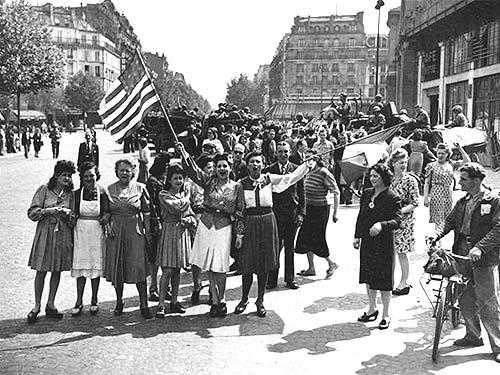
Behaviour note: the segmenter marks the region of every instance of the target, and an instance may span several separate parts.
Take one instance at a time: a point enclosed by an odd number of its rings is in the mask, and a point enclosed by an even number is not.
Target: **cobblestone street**
[[[229,277],[227,295],[229,315],[224,319],[208,318],[208,305],[190,306],[191,274],[182,274],[180,298],[188,308],[186,315],[167,315],[166,319],[144,321],[139,315],[139,303],[135,286],[127,285],[124,292],[125,311],[122,317],[114,317],[111,311],[116,303],[112,285],[102,280],[99,295],[101,310],[97,316],[89,315],[90,285],[86,288],[84,313],[79,318],[72,318],[69,313],[75,302],[76,284],[68,272],[63,273],[55,305],[66,313],[63,321],[49,321],[42,315],[36,325],[26,325],[25,317],[32,307],[34,272],[26,266],[36,225],[27,218],[26,212],[36,188],[49,180],[54,164],[50,154],[50,141],[45,137],[40,159],[25,159],[21,153],[0,158],[0,374],[124,374],[259,374],[392,374],[498,374],[498,364],[491,360],[489,343],[482,347],[463,350],[452,346],[453,340],[464,335],[463,326],[453,331],[445,324],[440,361],[435,365],[430,361],[434,328],[431,307],[419,282],[421,279],[429,294],[431,285],[426,285],[422,267],[426,259],[423,239],[428,230],[426,210],[422,206],[418,208],[417,251],[410,256],[411,267],[410,282],[413,286],[410,295],[392,298],[392,325],[385,331],[377,329],[378,321],[366,324],[358,323],[356,319],[366,308],[365,287],[358,284],[359,253],[351,248],[357,207],[341,207],[339,214],[339,222],[328,227],[328,240],[340,267],[330,280],[323,280],[327,265],[322,259],[316,258],[318,276],[305,278],[296,276],[301,288],[295,291],[284,288],[281,268],[279,288],[266,294],[264,303],[269,312],[266,318],[257,318],[252,300],[243,316],[231,314],[240,298],[241,277]],[[98,130],[97,141],[101,150],[101,185],[107,185],[114,181],[114,162],[122,156],[121,146],[113,143],[107,133]],[[82,131],[62,136],[60,159],[76,160],[79,142],[83,140]],[[306,267],[306,257],[297,255],[295,259],[296,273]],[[487,183],[499,187],[500,180],[497,173],[488,177]],[[47,299],[48,285],[47,279],[41,309]],[[201,299],[206,302],[208,290],[204,288]],[[396,266],[396,281],[399,277],[399,267]],[[73,181],[78,185],[78,178],[76,174]],[[255,284],[251,297],[256,296]]]

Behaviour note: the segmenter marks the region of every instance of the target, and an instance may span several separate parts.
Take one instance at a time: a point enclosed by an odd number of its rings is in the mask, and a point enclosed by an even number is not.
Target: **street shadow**
[[[358,310],[362,309],[366,307],[368,303],[368,299],[366,294],[350,293],[343,296],[333,297],[325,297],[318,300],[314,301],[312,305],[307,306],[304,308],[304,312],[310,314],[315,314],[319,313],[332,309],[344,311],[353,310]],[[381,303],[378,297],[377,303]]]
[[[445,322],[442,333],[439,351],[440,355],[437,363],[434,363],[431,358],[432,354],[432,348],[434,335],[435,321],[432,317],[432,310],[414,307],[406,311],[415,311],[414,315],[407,319],[401,320],[398,322],[408,322],[412,325],[395,328],[393,331],[406,334],[422,334],[421,338],[415,342],[405,342],[405,347],[404,351],[396,355],[379,354],[374,356],[370,359],[361,363],[363,367],[355,373],[360,375],[401,374],[430,375],[441,369],[467,362],[479,360],[488,359],[490,354],[484,353],[468,355],[452,354],[462,348],[451,346],[452,340],[446,337],[451,331],[451,326],[449,322]]]
[[[311,355],[324,354],[336,350],[335,348],[327,345],[332,342],[350,340],[359,338],[369,336],[371,329],[360,323],[342,323],[321,327],[306,331],[302,330],[296,331],[282,338],[286,342],[273,344],[268,346],[269,352],[283,353],[290,352],[302,349],[307,349]]]
[[[93,316],[88,313],[88,306],[86,306],[82,315],[78,317],[71,317],[67,310],[63,319],[55,321],[41,316],[35,324],[28,325],[24,319],[13,319],[0,321],[0,339],[4,340],[0,352],[16,351],[58,346],[89,339],[97,336],[106,337],[125,335],[130,335],[134,338],[148,338],[167,333],[178,333],[191,332],[202,338],[213,338],[211,330],[224,327],[235,326],[239,336],[249,336],[282,334],[284,329],[284,323],[280,316],[273,311],[268,310],[265,318],[259,318],[250,306],[245,314],[239,315],[230,314],[223,318],[210,318],[207,313],[192,315],[168,315],[162,320],[158,319],[144,320],[140,315],[138,307],[139,301],[137,297],[124,299],[125,305],[124,313],[120,316],[114,316],[112,310],[115,305],[114,301],[101,302],[99,314]],[[61,333],[67,336],[53,342],[54,333]],[[153,307],[152,312],[156,312]]]

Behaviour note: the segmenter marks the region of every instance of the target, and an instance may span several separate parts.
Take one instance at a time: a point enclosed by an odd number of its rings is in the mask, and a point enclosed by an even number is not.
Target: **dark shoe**
[[[338,269],[338,266],[335,262],[331,267],[327,269],[325,279],[327,280],[331,278],[336,270]]]
[[[96,304],[92,304],[89,309],[90,314],[92,315],[96,315],[98,313],[99,309],[98,305]]]
[[[162,319],[165,318],[165,310],[164,306],[160,306],[160,304],[157,309],[156,314],[155,313],[156,318]]]
[[[297,275],[304,276],[316,276],[316,273],[315,272],[311,272],[307,270],[303,270],[298,273],[297,274]]]
[[[201,289],[197,289],[199,290],[193,290],[191,297],[191,303],[194,307],[194,305],[198,305],[200,302],[200,295]]]
[[[122,315],[123,311],[123,307],[124,307],[123,301],[117,301],[115,308],[113,312],[113,313],[115,316],[119,316]]]
[[[79,316],[81,313],[83,309],[83,304],[79,305],[75,305],[75,306],[71,311],[71,315],[74,317]]]
[[[227,307],[226,303],[223,302],[219,304],[217,312],[217,317],[226,317],[227,315]]]
[[[244,312],[248,304],[248,301],[240,301],[236,307],[234,313],[235,314],[240,314]]]
[[[381,330],[383,330],[389,328],[390,322],[390,318],[383,318],[379,324],[378,328]]]
[[[378,310],[377,310],[372,313],[373,314],[367,314],[365,311],[362,316],[357,319],[359,323],[360,322],[365,322],[363,323],[374,321],[377,319],[379,313]]]
[[[484,344],[482,339],[476,340],[478,339],[472,339],[466,336],[465,337],[454,341],[453,345],[463,347],[476,347],[483,346]]]
[[[149,297],[149,301],[154,302],[158,302],[159,300],[159,296],[157,291],[155,290],[151,291],[150,292]]]
[[[208,305],[212,305],[212,303],[213,301],[211,292],[209,290],[209,297],[207,303]]]
[[[392,294],[395,295],[399,296],[404,295],[408,295],[410,291],[410,287],[411,289],[412,287],[413,286],[409,285],[404,288],[400,289],[397,288],[393,290]]]
[[[63,317],[63,314],[59,312],[56,308],[51,309],[53,308],[46,307],[45,309],[45,313],[47,318],[60,319],[64,318]]]
[[[217,316],[218,314],[218,310],[219,306],[217,305],[211,305],[210,311],[209,312],[209,316],[213,318]]]
[[[299,286],[296,281],[290,281],[292,282],[287,282],[286,285],[287,288],[295,290],[295,289],[299,289]]]
[[[257,305],[256,303],[257,311],[257,316],[260,317],[265,317],[266,315],[266,310],[263,305],[262,303],[258,303]]]
[[[175,302],[177,303],[171,303],[170,306],[170,312],[173,313],[178,313],[182,314],[186,312],[185,308],[183,306],[180,302]]]
[[[145,319],[152,319],[153,317],[153,316],[149,308],[147,307],[142,307],[144,308],[140,308],[140,312],[141,316]]]
[[[32,324],[35,323],[38,317],[38,315],[40,311],[33,311],[33,310],[29,312],[27,316],[27,322],[28,324]]]

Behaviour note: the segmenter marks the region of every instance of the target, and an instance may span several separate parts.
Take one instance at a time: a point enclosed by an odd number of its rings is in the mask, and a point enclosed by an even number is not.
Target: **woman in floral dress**
[[[442,232],[445,219],[452,210],[453,203],[452,196],[454,181],[454,170],[466,163],[471,161],[470,157],[458,143],[454,145],[459,151],[463,160],[454,161],[450,159],[452,152],[448,145],[441,143],[436,146],[437,161],[428,164],[425,173],[424,198],[424,205],[430,208],[429,222],[436,226],[436,232]]]
[[[402,208],[402,220],[399,228],[394,231],[394,247],[397,254],[401,268],[401,279],[397,288],[392,291],[393,295],[404,295],[409,294],[411,285],[407,284],[409,273],[409,268],[408,253],[414,251],[415,239],[415,220],[414,211],[419,202],[418,200],[419,192],[417,179],[413,176],[407,173],[408,155],[405,149],[400,148],[393,151],[388,162],[389,167],[393,170],[394,176],[390,188],[401,200]]]

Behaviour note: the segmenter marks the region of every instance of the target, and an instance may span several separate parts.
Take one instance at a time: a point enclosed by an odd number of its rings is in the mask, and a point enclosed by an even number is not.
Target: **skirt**
[[[232,229],[231,225],[216,230],[214,225],[211,229],[208,229],[202,221],[199,222],[192,249],[192,256],[191,263],[197,266],[203,270],[221,273],[225,273],[229,271],[230,261],[230,255],[232,235]]]
[[[249,215],[245,216],[245,233],[241,250],[240,260],[241,264],[241,270],[243,274],[260,274],[267,273],[278,268],[279,246],[278,232],[276,220],[273,212],[262,215]]]
[[[307,252],[311,252],[320,257],[324,258],[328,257],[330,253],[326,240],[326,229],[328,222],[330,206],[318,206],[306,205],[306,214],[302,226],[300,227],[297,239],[295,252],[299,254],[306,254]]]
[[[179,225],[179,222],[171,222],[167,223],[163,222],[161,234],[157,247],[156,265],[163,267],[176,268],[186,268],[190,263],[191,240],[189,230]]]

